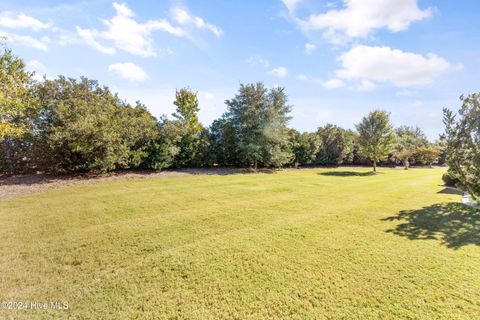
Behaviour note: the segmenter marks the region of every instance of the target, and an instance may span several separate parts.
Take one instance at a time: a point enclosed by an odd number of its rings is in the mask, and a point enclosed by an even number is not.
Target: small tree
[[[408,170],[410,163],[411,158],[414,156],[418,143],[417,139],[413,135],[406,133],[401,133],[399,134],[397,129],[397,141],[395,149],[393,153],[393,157],[404,165],[404,170]]]
[[[397,141],[394,153],[393,154],[393,158],[403,164],[406,170],[408,169],[411,163],[421,162],[417,157],[416,149],[426,147],[430,144],[424,133],[419,127],[407,126],[400,126],[395,130],[397,137]]]
[[[373,171],[376,172],[376,167],[378,162],[387,158],[393,147],[393,144],[395,140],[395,134],[389,118],[389,113],[379,110],[371,111],[366,117],[364,117],[360,123],[355,126],[359,134],[358,142],[360,147],[360,154],[370,159],[373,163]]]
[[[409,159],[414,155],[414,151],[411,149],[399,149],[401,150],[396,150],[394,153],[394,157],[403,163],[405,171],[406,169],[407,171],[410,166],[410,162]]]
[[[433,164],[438,163],[441,153],[440,149],[434,146],[429,146],[431,147],[421,147],[417,148],[415,152],[415,156],[418,161],[423,164],[425,164],[431,167]]]

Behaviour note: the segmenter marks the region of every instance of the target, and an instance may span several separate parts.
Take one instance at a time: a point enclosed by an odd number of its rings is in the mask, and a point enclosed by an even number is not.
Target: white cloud
[[[219,28],[213,25],[206,22],[201,18],[199,17],[195,17],[195,26],[200,29],[205,29],[210,31],[217,37],[222,35],[223,33],[223,31]]]
[[[288,74],[288,70],[286,67],[280,66],[281,67],[277,67],[269,71],[268,74],[272,75],[279,78],[285,78]]]
[[[266,59],[262,57],[259,55],[252,55],[247,61],[249,64],[255,67],[259,65],[260,66],[266,69],[270,68],[270,62]],[[288,73],[288,69],[286,67],[282,66],[278,66],[268,71],[267,74],[274,76],[278,78],[283,78],[287,77]]]
[[[152,31],[156,31],[156,30],[165,32],[178,37],[184,37],[188,36],[187,32],[183,29],[182,28],[173,26],[171,23],[164,19],[160,19],[162,20],[155,20],[147,22],[145,30],[149,33],[148,34]]]
[[[293,13],[298,5],[299,5],[302,0],[282,0],[282,1],[287,8],[291,13]]]
[[[305,53],[308,55],[312,54],[316,49],[316,45],[311,43],[306,43],[305,46]]]
[[[344,86],[345,84],[342,80],[335,78],[333,78],[323,83],[323,86],[328,89],[334,89],[339,88]]]
[[[7,11],[7,12],[0,13],[0,27],[11,29],[29,29],[36,32],[46,29],[50,29],[53,25],[52,23],[45,23],[35,18],[22,13],[15,14]],[[5,37],[7,42],[19,45],[37,49],[46,51],[48,48],[48,44],[51,40],[46,36],[40,37],[36,37],[29,35],[20,34],[15,32],[9,32],[0,30],[0,37]]]
[[[341,55],[338,59],[343,67],[335,72],[336,79],[342,80],[359,81],[360,85],[359,90],[373,90],[376,83],[391,83],[398,87],[415,87],[427,85],[431,83],[442,74],[450,70],[456,69],[448,61],[434,54],[421,55],[416,53],[406,52],[400,50],[387,47],[374,47],[362,45],[355,47]]]
[[[104,46],[97,41],[96,42],[95,38],[99,37],[99,33],[95,30],[83,29],[77,26],[76,29],[79,36],[84,42],[102,53],[111,55],[115,54],[116,50],[113,48]]]
[[[192,19],[188,11],[179,7],[173,7],[172,9],[171,7],[170,13],[173,19],[178,23],[183,25],[189,23]]]
[[[113,72],[117,74],[123,78],[130,81],[139,82],[148,79],[148,76],[146,72],[141,68],[135,64],[130,62],[126,63],[118,63],[109,65],[108,70]]]
[[[200,29],[208,30],[213,33],[216,37],[223,35],[223,30],[222,30],[214,25],[206,22],[203,18],[196,16],[191,15],[186,8],[178,7],[174,7],[170,10],[170,14],[172,19],[181,25],[194,27]]]
[[[16,29],[20,28],[25,29],[30,29],[34,31],[38,31],[52,27],[53,23],[45,23],[33,17],[26,15],[22,13],[16,14],[16,15],[11,12],[5,12],[0,14],[0,26],[8,28]]]
[[[356,88],[357,90],[366,92],[370,92],[375,90],[377,86],[376,85],[376,84],[371,81],[364,79],[360,81],[360,82]]]
[[[156,20],[150,20],[144,23],[139,23],[134,19],[135,14],[126,4],[114,2],[113,6],[116,11],[116,15],[112,18],[108,20],[102,19],[103,24],[108,28],[104,31],[99,31],[95,29],[84,29],[77,26],[77,34],[89,45],[103,53],[110,54],[115,53],[115,48],[125,51],[134,55],[145,57],[156,55],[153,40],[150,35],[154,31],[162,31],[180,37],[187,36],[186,31],[179,27],[175,27],[171,23],[164,19]],[[109,41],[116,47],[114,48],[101,44],[99,40]]]
[[[143,23],[135,21],[135,14],[126,4],[114,2],[113,7],[116,12],[115,16],[107,20],[101,19],[102,23],[106,26],[106,30],[100,31],[93,29],[84,29],[77,26],[77,32],[84,42],[103,53],[110,54],[114,54],[117,49],[122,50],[134,55],[145,57],[154,56],[158,53],[154,46],[154,42],[151,36],[153,32],[158,31],[164,32],[177,37],[183,37],[193,39],[191,31],[195,29],[207,30],[211,32],[216,36],[222,35],[223,31],[219,28],[207,22],[202,18],[197,16],[193,16],[185,9],[178,7],[172,8],[170,15],[173,20],[180,25],[175,25],[166,19],[149,20]],[[107,42],[111,45],[107,45],[101,42]]]
[[[7,42],[12,43],[18,44],[19,45],[37,49],[45,51],[49,49],[47,45],[50,41],[49,37],[35,38],[34,37],[27,35],[22,35],[14,33],[10,33],[4,32],[0,30],[0,37],[5,37]]]
[[[247,61],[249,64],[255,67],[255,66],[260,65],[264,67],[265,68],[269,68],[270,66],[270,62],[266,59],[262,57],[259,55],[252,55]]]
[[[343,0],[344,6],[340,9],[333,9],[321,14],[312,14],[305,20],[296,17],[296,22],[304,31],[317,30],[322,30],[325,39],[330,42],[337,44],[345,42],[355,38],[364,38],[369,36],[378,29],[386,28],[393,32],[406,31],[412,22],[423,20],[431,15],[433,9],[429,8],[423,10],[418,7],[417,0]]]

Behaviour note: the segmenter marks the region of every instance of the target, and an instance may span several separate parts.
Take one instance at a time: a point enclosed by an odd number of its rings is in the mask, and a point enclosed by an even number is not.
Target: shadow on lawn
[[[436,193],[443,194],[448,194],[459,195],[463,196],[464,194],[463,192],[455,188],[447,187],[446,187],[440,191],[439,191]]]
[[[426,240],[430,239],[441,240],[443,244],[450,248],[458,249],[466,245],[472,244],[480,246],[480,211],[464,205],[460,203],[446,203],[444,204],[436,204],[416,210],[408,210],[400,211],[397,215],[381,219],[384,221],[402,221],[403,223],[397,225],[395,229],[391,229],[386,231],[397,235],[406,237],[412,240]]]
[[[318,175],[329,176],[341,177],[364,176],[371,176],[377,174],[378,174],[378,172],[376,173],[372,171],[365,172],[347,171],[329,171],[327,172],[322,172],[318,173]]]

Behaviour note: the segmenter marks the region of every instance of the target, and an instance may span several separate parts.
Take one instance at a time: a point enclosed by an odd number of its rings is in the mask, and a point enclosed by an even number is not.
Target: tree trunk
[[[376,172],[376,166],[377,168],[376,161],[377,160],[374,160],[373,163],[373,171]]]
[[[257,159],[255,159],[254,162],[254,169],[256,173],[257,171]]]

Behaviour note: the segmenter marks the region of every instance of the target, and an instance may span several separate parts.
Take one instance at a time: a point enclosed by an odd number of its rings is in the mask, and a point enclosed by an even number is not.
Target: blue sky
[[[0,36],[6,36],[9,46],[26,61],[28,68],[52,78],[62,74],[72,77],[86,76],[110,87],[129,102],[139,100],[147,105],[155,116],[172,113],[175,88],[188,86],[198,92],[201,105],[200,119],[207,125],[225,111],[224,100],[234,96],[240,83],[263,81],[267,86],[284,86],[293,107],[291,126],[301,131],[312,130],[328,122],[351,128],[370,110],[378,108],[391,112],[394,125],[418,125],[434,140],[442,130],[441,111],[443,107],[459,108],[459,95],[479,91],[480,65],[480,23],[477,15],[480,10],[479,1],[367,0],[321,1],[317,0],[225,1],[102,1],[33,1],[1,1],[0,6]]]

